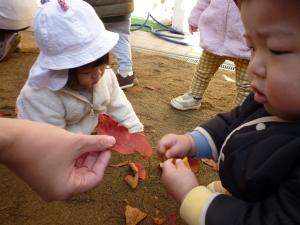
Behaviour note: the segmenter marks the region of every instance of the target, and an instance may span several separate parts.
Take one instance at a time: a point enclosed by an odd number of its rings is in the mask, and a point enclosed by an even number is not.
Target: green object
[[[162,26],[150,18],[149,18],[146,24],[147,25],[152,27],[154,29],[152,30],[156,30],[166,28]],[[145,23],[145,18],[139,17],[131,17],[131,24],[139,24],[141,25]],[[143,31],[150,32],[149,28],[143,27],[143,28],[139,30]],[[131,28],[135,28],[137,27],[133,27]]]
[[[94,7],[94,8],[96,12],[100,18],[107,17],[113,17],[117,16],[128,15],[132,13],[134,9],[134,0],[100,0],[102,1],[96,0],[84,0],[87,2]]]

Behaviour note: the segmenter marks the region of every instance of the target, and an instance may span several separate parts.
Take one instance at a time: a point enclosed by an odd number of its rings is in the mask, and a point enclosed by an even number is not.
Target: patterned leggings
[[[226,60],[230,60],[234,62],[235,65],[236,81],[237,92],[235,100],[235,105],[240,105],[248,95],[250,92],[250,86],[247,74],[247,67],[250,60],[230,57],[224,56],[219,56],[211,53],[207,51],[203,50],[202,56],[201,56],[195,71],[190,89],[191,95],[198,98],[202,98],[203,95],[212,77],[218,69],[221,64]]]

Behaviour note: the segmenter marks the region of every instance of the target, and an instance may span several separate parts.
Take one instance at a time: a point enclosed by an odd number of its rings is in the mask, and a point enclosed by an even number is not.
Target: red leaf
[[[131,134],[127,131],[129,130],[123,126],[118,124],[117,122],[113,120],[107,115],[103,114],[99,114],[99,121],[97,126],[96,129],[97,134],[102,135],[104,135],[102,134],[114,136],[116,140],[116,144],[113,146],[113,150],[114,150],[122,154],[131,154],[135,151],[139,152],[143,157],[147,159],[151,157],[153,153],[153,150],[150,144],[145,136],[141,134],[133,133],[135,134]]]
[[[0,117],[4,117],[11,116],[11,113],[5,112],[0,112]]]
[[[168,219],[168,224],[171,225],[176,225],[176,212],[173,212],[169,214]]]

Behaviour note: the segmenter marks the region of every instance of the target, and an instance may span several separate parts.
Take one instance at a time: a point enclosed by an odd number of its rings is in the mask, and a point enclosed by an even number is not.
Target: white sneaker
[[[189,92],[182,95],[172,99],[170,103],[173,108],[180,110],[184,110],[199,109],[201,105],[201,99],[199,100],[194,99],[194,98]]]

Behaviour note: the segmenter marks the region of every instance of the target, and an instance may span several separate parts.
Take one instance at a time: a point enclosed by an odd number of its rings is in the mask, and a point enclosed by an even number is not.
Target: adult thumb
[[[81,155],[88,152],[101,151],[107,150],[109,149],[116,143],[116,139],[112,136],[104,135],[89,135],[77,134],[80,135],[80,139],[79,137],[80,142],[79,146],[81,146],[78,150],[78,155]]]

